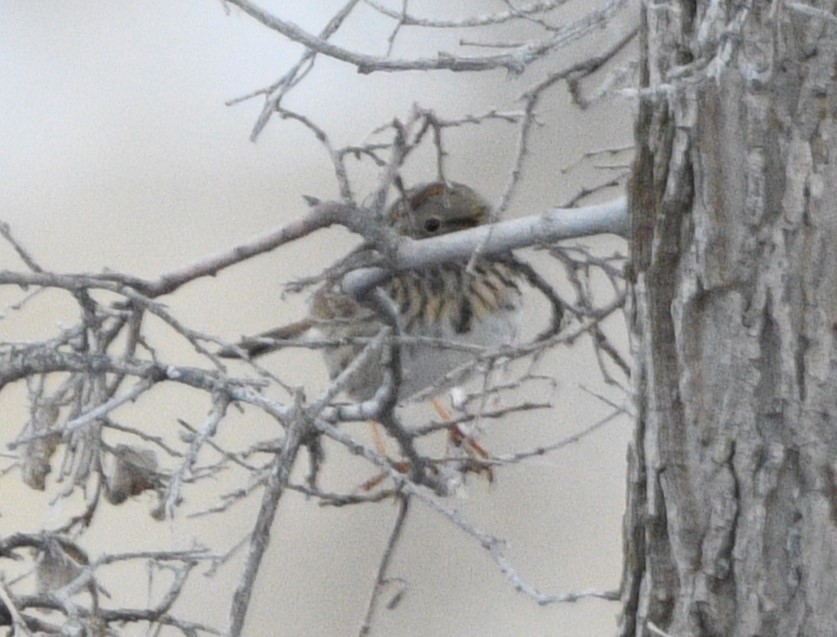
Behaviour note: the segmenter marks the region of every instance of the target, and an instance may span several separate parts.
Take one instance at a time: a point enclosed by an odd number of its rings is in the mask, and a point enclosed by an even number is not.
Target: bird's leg
[[[384,457],[389,458],[384,438],[382,435],[380,424],[375,421],[370,420],[368,423],[370,430],[373,443],[377,452]],[[384,481],[388,475],[383,471],[362,483],[358,489],[367,492],[372,490]],[[409,464],[405,461],[392,461],[391,459],[390,463],[392,467],[401,473],[407,473],[409,470]]]
[[[370,420],[368,423],[376,451],[383,456],[387,456],[387,449],[382,435],[381,434],[380,427],[377,422]]]
[[[473,461],[468,468],[478,473],[485,471],[489,481],[493,483],[493,472],[492,467],[481,462],[490,459],[491,455],[472,435],[465,432],[456,422],[448,427],[448,443],[456,448],[463,449],[468,457]],[[453,414],[444,406],[439,398],[433,398],[432,403],[438,415],[445,421],[453,420]]]

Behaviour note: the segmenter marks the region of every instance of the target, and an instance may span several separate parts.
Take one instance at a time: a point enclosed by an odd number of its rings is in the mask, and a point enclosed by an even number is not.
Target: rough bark
[[[790,9],[781,2],[682,1],[663,4],[647,3],[643,11],[643,84],[651,89],[641,103],[636,133],[638,151],[630,196],[633,217],[631,325],[635,357],[636,433],[630,450],[621,636],[652,635],[655,627],[674,637],[708,636],[739,637],[833,637],[837,631],[837,255],[837,25]],[[834,15],[835,2],[811,3]]]

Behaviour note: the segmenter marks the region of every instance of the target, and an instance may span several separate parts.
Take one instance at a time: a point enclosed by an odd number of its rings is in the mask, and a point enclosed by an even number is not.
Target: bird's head
[[[410,189],[403,198],[399,199],[390,209],[390,217],[394,226],[400,234],[416,239],[422,239],[476,227],[489,221],[490,206],[479,194],[464,184],[435,182]]]

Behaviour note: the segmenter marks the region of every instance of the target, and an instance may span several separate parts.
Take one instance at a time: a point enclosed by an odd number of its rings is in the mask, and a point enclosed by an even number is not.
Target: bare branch
[[[424,18],[413,15],[405,11],[398,12],[394,11],[374,0],[363,0],[368,4],[384,15],[397,20],[405,26],[414,26],[444,29],[451,28],[456,29],[487,26],[501,24],[525,16],[548,13],[557,9],[566,4],[568,0],[557,0],[537,2],[521,7],[506,11],[502,11],[491,14],[467,17],[460,20],[443,20],[432,18]]]
[[[361,637],[370,634],[373,618],[384,587],[388,583],[387,573],[397,544],[401,538],[409,510],[410,497],[400,496],[399,501],[399,508],[394,525],[381,558],[376,578],[363,622],[358,633]]]
[[[242,633],[251,595],[262,560],[267,547],[279,502],[287,486],[290,474],[300,447],[309,431],[311,426],[302,413],[298,411],[286,431],[281,453],[276,456],[273,469],[265,485],[260,510],[251,534],[248,554],[244,571],[234,594],[230,611],[228,633],[229,637],[239,637]]]
[[[482,71],[503,68],[511,72],[520,73],[531,63],[556,47],[563,46],[597,26],[625,4],[627,0],[609,0],[603,8],[591,12],[577,22],[557,31],[547,38],[539,42],[520,44],[513,53],[481,56],[456,56],[441,52],[434,58],[402,59],[390,59],[354,52],[332,44],[305,31],[293,23],[278,18],[268,13],[248,0],[226,0],[269,28],[276,31],[314,51],[354,65],[360,73],[418,70]]]
[[[598,233],[612,233],[624,236],[628,231],[628,218],[627,203],[625,199],[618,199],[606,204],[575,209],[555,210],[536,216],[521,218],[419,241],[403,239],[388,263],[391,269],[371,268],[349,273],[344,280],[344,288],[349,294],[358,295],[378,284],[393,273],[419,268],[434,263],[440,263],[467,258],[480,245],[483,255],[490,255],[528,246]]]
[[[0,221],[0,234],[10,243],[21,259],[33,272],[42,272],[43,270],[29,253],[23,246],[23,245],[14,238],[8,223]]]

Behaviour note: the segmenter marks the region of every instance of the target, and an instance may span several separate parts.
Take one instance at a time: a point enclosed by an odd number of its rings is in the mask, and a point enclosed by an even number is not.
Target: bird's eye
[[[434,233],[439,230],[441,226],[441,222],[439,218],[436,217],[432,217],[427,219],[424,223],[424,230],[430,233]]]

